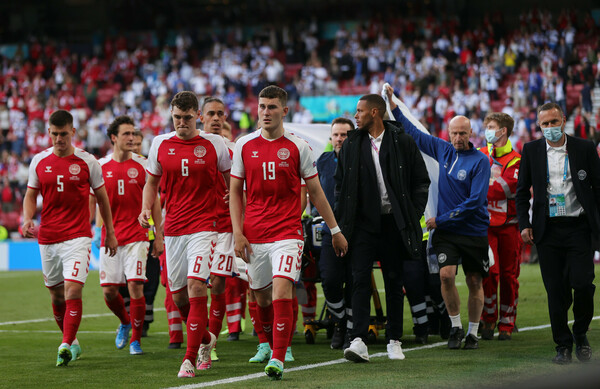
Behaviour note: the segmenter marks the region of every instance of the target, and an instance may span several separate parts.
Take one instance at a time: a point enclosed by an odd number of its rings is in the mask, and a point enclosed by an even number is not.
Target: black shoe
[[[506,331],[500,331],[500,332],[498,336],[498,340],[502,340],[500,341],[507,340],[511,340],[512,338],[512,336],[510,332]]]
[[[331,339],[331,349],[342,349],[343,346],[345,341],[346,336],[346,329],[342,327],[339,325],[335,325],[335,326]]]
[[[468,350],[469,349],[478,349],[478,339],[475,335],[471,334],[469,334],[465,339],[464,349]]]
[[[229,334],[226,340],[229,341],[239,341],[239,332],[233,332]]]
[[[175,342],[173,343],[169,343],[168,348],[169,349],[180,349],[181,347],[181,343]]]
[[[351,341],[350,335],[350,331],[346,331],[346,333],[344,343],[342,347],[342,350],[344,350],[350,347]]]
[[[445,313],[441,314],[439,331],[441,339],[445,340],[449,339],[450,334],[452,326],[451,321],[449,317],[447,312],[443,312]]]
[[[423,345],[427,344],[428,340],[428,333],[421,335],[415,335],[415,343],[418,344]]]
[[[448,341],[448,348],[451,349],[460,349],[461,344],[462,340],[465,336],[463,328],[456,327],[452,327],[449,334]]]
[[[581,341],[577,342],[576,343],[576,347],[575,351],[577,359],[582,362],[589,362],[591,358],[592,354],[592,350],[588,341],[587,336],[583,335],[585,336],[579,340]]]
[[[563,365],[571,363],[572,359],[572,351],[569,349],[565,347],[561,347],[557,349],[557,354],[552,360],[552,362],[558,364]]]
[[[492,340],[494,336],[495,324],[496,323],[481,322],[480,325],[481,332],[480,333],[482,339],[487,340]]]

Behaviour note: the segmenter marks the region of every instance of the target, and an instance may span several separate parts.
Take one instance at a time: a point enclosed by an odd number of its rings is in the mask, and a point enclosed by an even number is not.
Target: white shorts
[[[61,284],[65,281],[75,282],[84,285],[87,278],[89,270],[91,243],[91,238],[87,237],[81,237],[58,243],[46,245],[39,244],[45,287],[52,288]]]
[[[254,290],[260,290],[269,287],[272,283],[272,279],[276,277],[280,277],[288,279],[293,282],[298,281],[301,271],[301,263],[304,241],[295,239],[288,239],[271,243],[257,244],[251,244],[253,253],[250,257],[250,261],[247,265],[247,271],[250,288]]]
[[[165,236],[165,242],[167,273],[170,290],[175,293],[186,287],[188,278],[204,281],[208,280],[210,274],[211,266],[217,243],[218,233],[210,231],[201,232],[179,236]]]
[[[235,259],[236,265],[239,271],[239,275],[238,273],[239,278],[247,282],[248,282],[248,277],[247,272],[248,264],[245,264],[247,263],[243,261],[243,259],[239,257],[235,257]]]
[[[218,241],[213,261],[211,267],[211,274],[220,276],[231,277],[239,274],[239,273],[235,258],[234,247],[233,233],[225,232],[227,233],[218,233]]]
[[[139,241],[130,243],[123,246],[118,246],[116,255],[112,258],[105,251],[104,247],[100,247],[100,285],[103,286],[117,285],[121,286],[126,285],[127,281],[139,281],[144,282],[146,279],[146,265],[149,246],[149,241]]]

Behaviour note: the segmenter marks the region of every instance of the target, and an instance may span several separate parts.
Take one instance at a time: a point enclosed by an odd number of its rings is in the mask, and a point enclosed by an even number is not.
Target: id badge
[[[565,198],[564,194],[549,194],[549,217],[555,217],[566,216],[566,209]]]

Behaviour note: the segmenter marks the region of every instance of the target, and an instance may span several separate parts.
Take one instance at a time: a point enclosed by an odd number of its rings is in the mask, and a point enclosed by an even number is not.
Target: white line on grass
[[[171,387],[166,389],[194,389],[215,386],[223,384],[227,384],[265,377],[265,373],[255,373],[242,376],[234,377],[213,381]],[[300,366],[284,370],[286,373],[290,372],[306,370],[349,362],[348,360],[342,358],[325,362]],[[434,348],[441,346],[447,345],[447,342],[439,342],[431,344],[412,348],[403,349],[403,353]],[[519,332],[523,332],[542,329],[549,328],[550,324],[520,328],[519,327]],[[386,352],[371,354],[369,358],[374,358],[387,356]],[[592,320],[599,320],[600,316],[595,316]],[[573,321],[568,322],[572,323]]]
[[[25,324],[51,321],[55,321],[54,317],[47,317],[49,318],[32,319],[28,320],[16,321],[4,322],[0,322],[0,326],[5,325]],[[93,318],[110,316],[114,316],[114,313],[103,313],[101,314],[91,314],[83,315],[81,319],[88,318]],[[155,308],[154,311],[165,311],[165,308]]]

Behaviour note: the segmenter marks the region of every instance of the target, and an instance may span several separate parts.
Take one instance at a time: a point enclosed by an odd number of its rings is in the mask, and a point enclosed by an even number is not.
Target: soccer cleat
[[[211,361],[215,362],[219,361],[219,358],[216,351],[216,345],[211,351]]]
[[[367,347],[361,338],[357,337],[351,341],[350,346],[344,350],[344,357],[350,361],[359,362],[369,362],[369,356]]]
[[[193,365],[188,358],[182,363],[178,374],[178,378],[191,378],[195,377],[195,370]]]
[[[70,345],[66,343],[62,343],[59,347],[58,350],[56,366],[67,366],[69,362],[70,362],[72,358],[72,354],[70,349]]]
[[[462,340],[465,336],[463,328],[456,327],[452,327],[449,334],[448,343],[448,348],[451,349],[460,349],[461,344]]]
[[[269,344],[270,343],[264,342],[266,343],[260,343],[257,347],[257,352],[253,357],[249,359],[248,363],[262,363],[267,361],[270,355],[271,351]]]
[[[199,355],[196,368],[199,370],[206,370],[212,367],[211,355],[211,351],[215,346],[217,339],[215,335],[210,332],[209,333],[211,339],[208,344],[201,344],[198,352]]]
[[[405,355],[403,353],[401,346],[402,343],[398,340],[390,340],[389,344],[387,346],[387,351],[389,359],[398,360],[403,360],[405,359]]]
[[[281,380],[283,374],[284,366],[282,362],[276,359],[271,359],[265,368],[265,372],[271,379],[272,380]]]
[[[142,355],[143,353],[143,351],[141,347],[140,342],[136,340],[130,344],[130,354],[133,355]]]
[[[79,360],[82,352],[82,350],[79,344],[72,344],[70,347],[71,354],[72,356],[71,361]]]
[[[478,339],[475,335],[471,334],[468,334],[465,339],[464,349],[468,350],[469,349],[478,349]]]
[[[129,332],[131,329],[131,324],[125,324],[127,325],[120,324],[117,330],[117,334],[115,340],[115,344],[118,350],[119,349],[123,349],[126,345],[128,341],[129,337]]]
[[[292,353],[292,349],[291,346],[287,347],[287,348],[284,361],[287,362],[291,362],[295,361],[295,359]]]
[[[226,340],[229,341],[239,341],[239,332],[234,332],[230,333]]]

